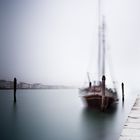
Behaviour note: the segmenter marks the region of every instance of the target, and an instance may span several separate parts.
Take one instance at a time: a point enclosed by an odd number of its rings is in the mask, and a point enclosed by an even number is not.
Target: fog
[[[13,1],[8,0],[4,1],[0,1],[0,31],[0,79],[12,80],[15,76],[19,81],[34,82],[39,82],[47,84],[82,85],[87,81],[87,71],[91,74],[93,78],[97,79],[97,73],[98,69],[97,65],[98,43],[98,0],[37,0],[31,1],[15,0]],[[133,89],[138,89],[140,80],[139,77],[140,66],[139,62],[140,58],[140,25],[140,8],[139,10],[140,0],[102,0],[102,12],[105,16],[106,28],[106,54],[107,58],[106,64],[107,80],[111,81],[109,70],[111,68],[111,77],[120,84],[122,82],[126,83],[127,86]]]

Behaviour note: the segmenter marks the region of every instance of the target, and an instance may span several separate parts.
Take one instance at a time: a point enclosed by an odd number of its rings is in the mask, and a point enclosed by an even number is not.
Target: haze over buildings
[[[12,80],[14,76],[21,81],[45,83],[46,84],[57,84],[76,85],[83,84],[86,79],[86,74],[88,70],[96,79],[97,71],[97,62],[96,64],[97,57],[98,35],[98,0],[31,0],[27,1],[21,0],[7,0],[5,1],[0,1],[0,31],[0,79],[5,79]],[[140,1],[138,0],[102,0],[102,8],[104,12],[107,26],[106,28],[107,32],[106,34],[108,57],[109,62],[113,71],[113,75],[117,81],[121,82],[123,81],[133,88],[138,88],[140,80],[139,76],[140,66],[139,62],[140,58],[140,18],[140,7],[139,9]]]

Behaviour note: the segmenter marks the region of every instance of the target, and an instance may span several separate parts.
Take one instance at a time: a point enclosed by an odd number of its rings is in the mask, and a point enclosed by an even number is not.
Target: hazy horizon
[[[15,0],[13,1],[8,0],[4,1],[0,1],[0,16],[1,20],[0,27],[1,31],[0,36],[0,79],[12,80],[15,76],[20,81],[25,81],[31,83],[37,82],[47,84],[82,85],[87,79],[86,73],[89,72],[93,75],[93,79],[97,79],[97,58],[98,36],[98,0],[44,0],[31,0],[27,1],[21,0]],[[111,63],[111,67],[114,79],[120,83],[123,82],[132,88],[140,89],[138,84],[140,80],[138,75],[140,70],[140,66],[139,62],[140,56],[140,44],[139,40],[140,36],[140,8],[139,10],[140,1],[138,0],[130,1],[132,0],[102,0],[102,10],[105,16],[106,24],[107,57],[107,62]],[[107,73],[107,80],[110,80],[109,74]],[[107,71],[108,73],[108,64],[107,66]]]

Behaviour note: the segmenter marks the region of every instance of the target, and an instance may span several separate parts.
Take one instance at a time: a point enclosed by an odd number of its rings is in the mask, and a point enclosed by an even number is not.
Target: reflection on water
[[[82,102],[80,97],[78,97],[78,90],[17,90],[17,101],[15,104],[13,101],[13,92],[9,90],[10,91],[4,91],[0,91],[0,140],[61,140],[94,140],[92,139],[99,140],[118,140],[123,124],[128,114],[133,103],[135,98],[134,94],[130,93],[126,96],[124,104],[121,103],[121,99],[118,103],[112,105],[111,108],[104,112],[97,110],[90,109],[85,107]]]
[[[113,128],[115,132],[115,128],[116,130],[115,122],[117,110],[117,104],[115,104],[110,108],[112,109],[105,111],[107,112],[103,112],[96,110],[94,112],[94,110],[87,108],[83,109],[82,116],[82,123],[81,123],[83,126],[82,125],[83,131],[86,135],[85,134],[85,139],[89,139],[89,140],[93,138],[96,138],[100,140],[114,140],[113,137],[114,137],[112,133],[111,135]]]

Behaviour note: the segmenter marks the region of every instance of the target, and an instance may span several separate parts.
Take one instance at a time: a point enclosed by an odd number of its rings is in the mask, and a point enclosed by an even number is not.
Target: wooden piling
[[[14,83],[13,81],[14,85],[14,102],[16,102],[16,94],[17,84],[17,80],[18,79],[14,78]]]
[[[122,88],[122,100],[124,103],[124,83],[121,84]]]
[[[102,77],[102,97],[101,110],[104,111],[105,107],[105,81],[106,79],[104,75]]]
[[[89,88],[91,88],[92,84],[93,83],[89,82]]]

